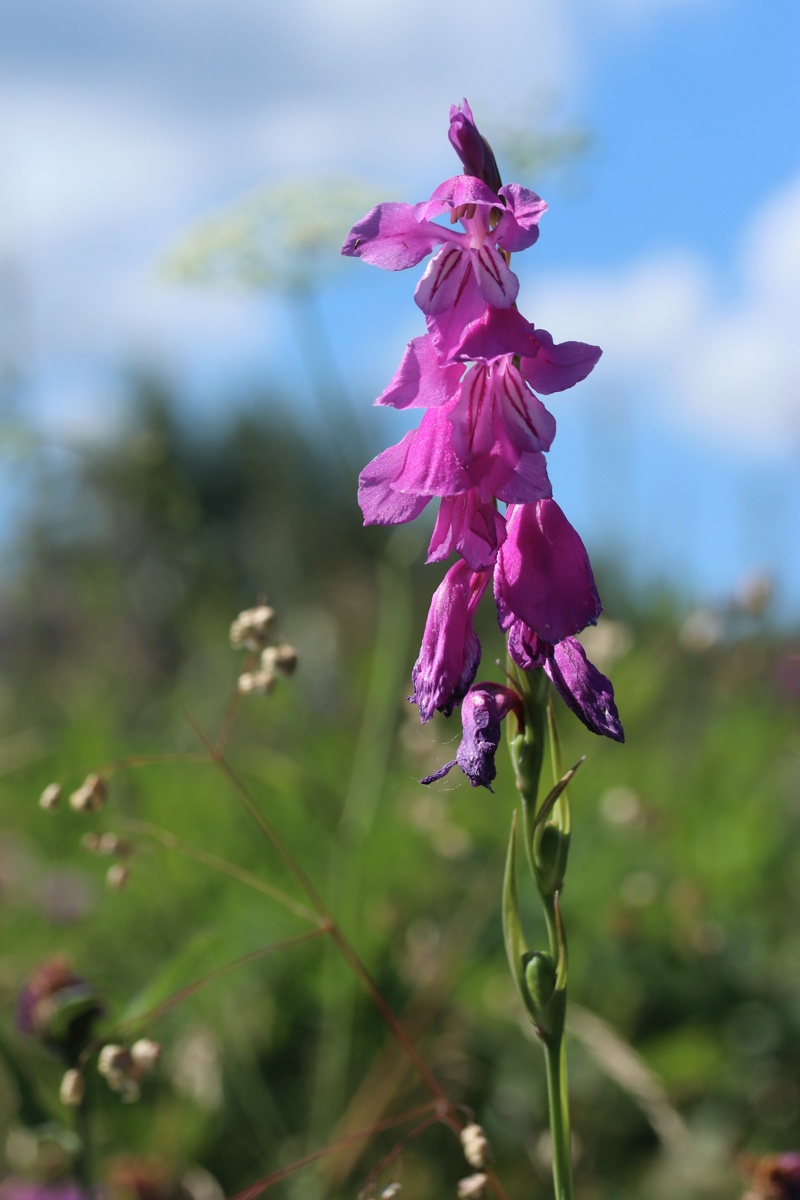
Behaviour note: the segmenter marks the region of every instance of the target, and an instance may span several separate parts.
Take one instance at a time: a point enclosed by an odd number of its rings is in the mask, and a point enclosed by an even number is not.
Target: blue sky
[[[800,136],[800,7],[795,0],[770,0],[757,8],[740,0],[509,0],[503,7],[421,0],[297,0],[291,7],[257,0],[7,0],[0,18],[1,307],[0,353],[24,372],[26,405],[51,438],[101,437],[119,419],[120,369],[143,360],[185,384],[196,410],[211,418],[223,384],[278,378],[303,395],[296,345],[281,300],[175,287],[158,272],[164,254],[187,229],[255,187],[332,173],[358,175],[388,198],[420,200],[456,167],[446,136],[448,105],[466,95],[488,138],[499,144],[513,126],[584,127],[592,134],[591,151],[565,178],[521,179],[551,202],[538,245],[519,262],[524,313],[557,336],[600,343],[605,354],[590,382],[552,401],[560,429],[550,460],[557,496],[593,550],[614,545],[640,580],[670,579],[699,601],[722,600],[746,573],[766,569],[775,576],[784,617],[800,616],[800,472]],[[357,396],[378,394],[393,371],[406,339],[421,331],[410,274],[394,277],[348,262],[324,289],[323,302],[340,363]],[[404,430],[393,415],[363,411],[372,437],[398,440]],[[325,194],[309,184],[309,206],[325,206]]]

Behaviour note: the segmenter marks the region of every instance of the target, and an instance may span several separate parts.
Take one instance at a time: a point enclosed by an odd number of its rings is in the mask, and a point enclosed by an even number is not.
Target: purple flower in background
[[[800,1200],[800,1153],[788,1152],[755,1159],[743,1158],[740,1164],[751,1180],[753,1190],[748,1190],[745,1200]]]
[[[455,758],[437,771],[419,782],[427,785],[443,777],[455,766],[459,766],[469,780],[472,787],[483,786],[492,791],[491,784],[496,775],[495,755],[500,741],[502,719],[513,709],[519,712],[521,703],[519,695],[511,689],[498,684],[486,683],[469,688],[462,705],[462,738]]]
[[[465,98],[459,106],[453,105],[450,110],[448,137],[464,167],[464,173],[482,179],[495,193],[501,189],[502,181],[494,154],[488,142],[477,129],[469,104]]]

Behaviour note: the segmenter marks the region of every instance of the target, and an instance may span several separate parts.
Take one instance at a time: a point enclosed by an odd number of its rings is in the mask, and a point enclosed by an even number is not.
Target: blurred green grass
[[[12,1029],[19,985],[43,959],[61,950],[104,996],[110,1028],[136,996],[167,972],[176,986],[308,927],[266,897],[146,839],[137,839],[128,887],[112,892],[102,882],[108,862],[81,848],[83,833],[149,821],[299,897],[298,889],[219,771],[207,762],[162,763],[110,774],[108,807],[97,816],[40,812],[37,796],[54,779],[71,791],[89,773],[131,756],[198,752],[187,710],[212,737],[236,682],[238,659],[226,642],[231,619],[262,596],[278,610],[279,629],[300,651],[301,669],[269,697],[244,700],[231,738],[229,760],[327,901],[387,999],[407,1020],[449,1096],[475,1110],[492,1140],[501,1176],[512,1195],[549,1194],[544,1083],[539,1051],[523,1027],[504,959],[498,909],[502,862],[515,795],[502,747],[494,795],[450,778],[427,791],[416,780],[450,756],[458,717],[421,728],[405,698],[428,601],[441,572],[423,565],[422,532],[361,530],[352,480],[288,423],[246,418],[210,439],[182,427],[165,394],[148,384],[119,442],[85,448],[67,463],[39,454],[37,486],[2,594],[0,875],[0,986],[5,1000],[3,1033],[57,1116],[58,1064]],[[690,1132],[663,1145],[634,1086],[622,1087],[585,1028],[569,1042],[581,1200],[624,1195],[722,1197],[736,1194],[736,1154],[791,1148],[800,1120],[799,700],[784,669],[798,641],[743,609],[723,612],[718,636],[692,638],[682,597],[633,595],[618,567],[598,572],[609,616],[600,625],[628,741],[623,749],[591,736],[562,710],[559,721],[568,762],[588,755],[573,784],[574,837],[564,905],[571,950],[571,997],[606,1023],[663,1082],[662,1102],[679,1110]],[[424,1093],[389,1043],[382,1021],[333,946],[322,941],[280,952],[215,980],[144,1031],[166,1047],[163,1068],[138,1105],[124,1106],[97,1081],[99,1158],[118,1152],[162,1154],[176,1170],[200,1162],[232,1193],[339,1135],[419,1102]],[[398,1135],[386,1132],[352,1155],[334,1155],[276,1187],[275,1196],[351,1197]],[[403,1152],[403,1185],[409,1196],[450,1195],[465,1166],[451,1134],[435,1128]],[[501,640],[486,606],[482,676],[497,678]],[[7,1133],[19,1120],[13,1081],[0,1080],[0,1121]],[[538,918],[531,896],[522,905],[534,946]]]

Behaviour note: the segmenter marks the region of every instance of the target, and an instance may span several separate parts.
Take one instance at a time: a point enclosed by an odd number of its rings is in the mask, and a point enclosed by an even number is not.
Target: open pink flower
[[[435,190],[429,201],[414,205],[390,203],[379,204],[354,225],[342,248],[343,255],[358,257],[384,269],[401,270],[421,262],[437,245],[441,247],[431,260],[416,289],[415,300],[428,319],[428,328],[440,353],[449,360],[458,354],[463,333],[481,317],[487,305],[506,310],[515,302],[520,284],[503,256],[527,248],[538,239],[538,221],[548,206],[538,195],[516,184],[505,185],[496,192],[480,179],[468,174],[448,179]],[[449,216],[450,226],[440,225],[434,218]]]

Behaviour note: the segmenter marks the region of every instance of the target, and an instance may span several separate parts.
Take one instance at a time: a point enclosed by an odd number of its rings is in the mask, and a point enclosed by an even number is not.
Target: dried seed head
[[[483,1173],[478,1173],[460,1180],[458,1183],[458,1188],[457,1192],[458,1200],[479,1200],[486,1195],[489,1180],[487,1175]]]
[[[43,791],[39,800],[39,805],[43,810],[50,811],[54,811],[59,807],[62,796],[62,788],[60,784],[56,783],[50,783]]]
[[[263,670],[270,671],[276,669],[286,676],[292,675],[298,666],[298,654],[294,647],[286,643],[282,643],[279,645],[265,649],[261,657],[261,666]]]
[[[59,1097],[62,1104],[69,1107],[79,1107],[84,1099],[85,1091],[85,1083],[82,1073],[76,1069],[71,1069],[66,1071],[61,1081],[59,1092]]]
[[[241,695],[255,694],[265,696],[270,694],[274,687],[275,678],[271,671],[263,670],[252,672],[244,672],[238,679],[238,690]]]
[[[107,831],[100,835],[96,844],[97,853],[107,856],[126,856],[130,854],[131,850],[130,844],[113,832]]]
[[[241,612],[231,625],[230,634],[231,644],[236,648],[245,648],[255,651],[262,650],[267,644],[275,618],[275,611],[264,604],[255,608]]]
[[[478,1171],[483,1170],[488,1164],[490,1160],[490,1146],[481,1125],[474,1123],[467,1126],[461,1131],[460,1138],[467,1163]]]
[[[131,1046],[130,1055],[136,1069],[142,1075],[152,1074],[159,1062],[161,1054],[161,1045],[151,1039],[143,1038],[138,1040]]]
[[[112,864],[108,869],[105,877],[107,886],[113,890],[120,890],[126,886],[130,878],[130,868],[124,863],[118,862]]]
[[[95,774],[90,774],[79,788],[71,794],[69,802],[73,810],[80,813],[95,812],[104,806],[107,796],[107,785],[102,776]]]
[[[131,1057],[129,1053],[123,1046],[116,1044],[106,1044],[100,1051],[97,1065],[99,1074],[107,1078],[113,1074],[127,1073],[131,1065]]]
[[[118,1044],[108,1044],[101,1049],[98,1061],[98,1071],[105,1079],[110,1089],[118,1094],[124,1103],[132,1103],[140,1098],[139,1080],[142,1074],[137,1068],[130,1051]]]

